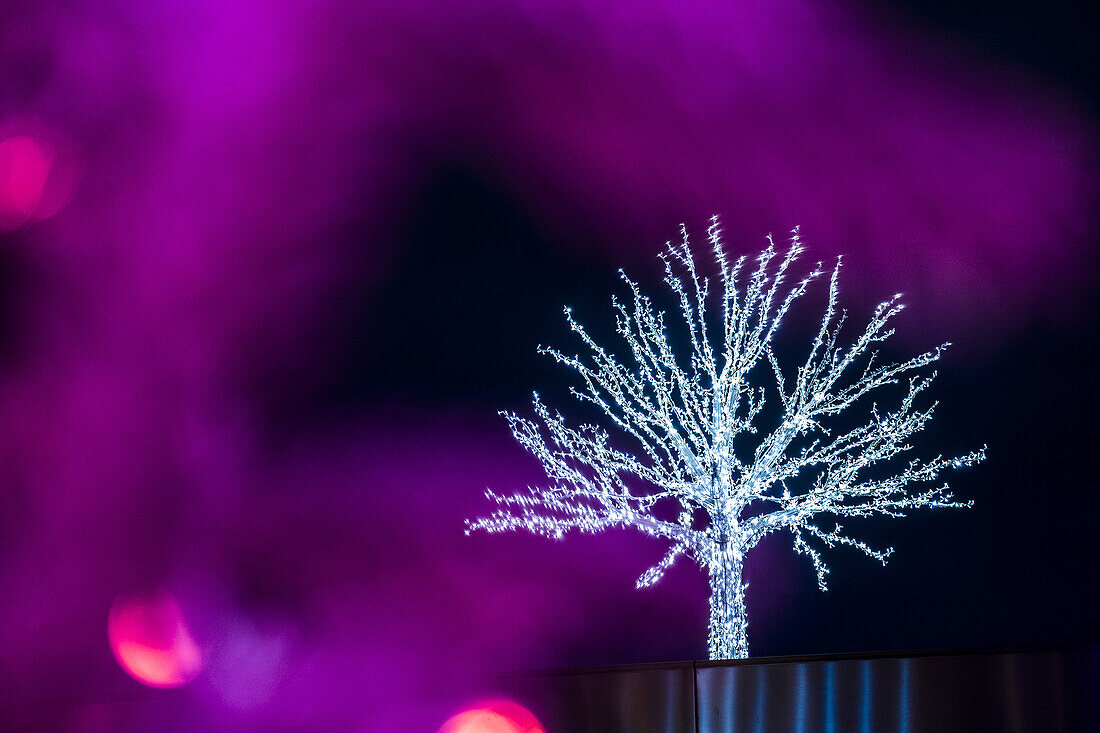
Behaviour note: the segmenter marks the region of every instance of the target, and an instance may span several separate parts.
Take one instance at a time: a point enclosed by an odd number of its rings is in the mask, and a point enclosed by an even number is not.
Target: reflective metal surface
[[[966,731],[1100,731],[1100,648],[1093,645],[1060,648],[973,650],[783,658],[551,671],[518,675],[507,680],[510,691],[536,711],[549,733],[720,733],[777,731],[874,732],[904,733]]]

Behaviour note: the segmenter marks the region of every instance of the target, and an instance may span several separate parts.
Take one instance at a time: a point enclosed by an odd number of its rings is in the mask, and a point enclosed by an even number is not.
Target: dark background
[[[856,552],[833,551],[827,594],[785,535],[771,537],[749,557],[750,650],[756,655],[1097,641],[1095,419],[1097,65],[1089,22],[1072,3],[769,3],[729,10],[723,3],[461,4],[287,3],[6,3],[0,20],[0,330],[0,641],[3,720],[73,730],[217,727],[302,730],[434,730],[449,714],[494,691],[484,675],[503,669],[666,661],[705,657],[706,576],[683,561],[655,588],[635,592],[634,580],[665,548],[630,531],[552,542],[522,535],[463,537],[463,520],[490,510],[483,489],[506,491],[540,480],[538,464],[510,439],[499,409],[527,410],[532,388],[569,415],[568,374],[534,352],[539,343],[574,349],[560,312],[563,303],[607,343],[620,265],[655,295],[662,289],[657,252],[683,221],[697,235],[718,212],[731,254],[759,252],[765,234],[801,225],[810,261],[845,254],[841,298],[859,324],[877,300],[902,290],[910,307],[898,320],[894,359],[952,340],[932,395],[942,403],[920,449],[957,454],[987,443],[989,459],[951,482],[975,507],[865,525],[864,538],[897,549],[886,569]],[[131,603],[166,606],[203,651],[200,667],[181,671],[175,646],[157,658],[179,689],[155,691],[126,676],[116,660],[119,640],[163,633],[131,622],[107,634],[109,610]],[[795,350],[813,326],[812,307],[793,318],[780,339]],[[39,152],[12,163],[13,140],[30,140]]]

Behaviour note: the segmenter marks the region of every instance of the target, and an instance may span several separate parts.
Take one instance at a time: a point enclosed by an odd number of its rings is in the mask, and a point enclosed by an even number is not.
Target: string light
[[[691,347],[687,354],[676,354],[669,342],[663,312],[620,270],[630,293],[629,306],[613,297],[617,328],[631,359],[629,366],[597,344],[566,306],[565,321],[588,349],[586,359],[543,346],[538,350],[578,373],[581,383],[570,390],[578,399],[596,406],[614,427],[634,440],[633,453],[614,447],[606,429],[588,423],[571,428],[534,393],[534,419],[502,412],[518,442],[540,460],[549,483],[509,495],[486,492],[501,508],[487,516],[467,521],[467,533],[524,530],[558,540],[571,530],[594,533],[613,527],[632,527],[670,543],[665,555],[637,579],[638,588],[655,584],[682,554],[707,569],[710,581],[709,655],[713,659],[748,657],[743,557],[769,533],[790,529],[796,551],[811,558],[822,591],[828,571],[820,550],[845,544],[885,563],[893,548],[877,550],[850,535],[837,518],[905,515],[914,508],[969,508],[973,502],[955,500],[946,483],[927,489],[947,469],[971,466],[985,458],[985,448],[954,458],[911,458],[899,467],[890,463],[912,449],[907,440],[931,421],[936,404],[920,409],[915,400],[936,375],[917,373],[940,357],[948,343],[900,363],[878,364],[876,347],[894,333],[887,323],[904,308],[899,293],[878,305],[862,334],[846,347],[839,338],[847,313],[837,307],[839,257],[830,274],[827,307],[804,362],[792,372],[779,364],[771,342],[792,304],[826,273],[820,264],[784,293],[783,284],[804,249],[796,228],[787,252],[780,257],[771,238],[747,276],[745,256],[729,264],[715,216],[707,233],[717,266],[720,293],[712,297],[709,279],[698,273],[686,231],[662,253],[666,282],[676,299]],[[873,403],[867,422],[841,432],[827,423],[884,386],[907,384],[900,406],[886,413]],[[657,518],[653,509],[662,500],[677,500],[683,509],[676,523]],[[769,397],[781,403],[778,418],[762,412]],[[698,528],[691,519],[699,512],[708,520]]]

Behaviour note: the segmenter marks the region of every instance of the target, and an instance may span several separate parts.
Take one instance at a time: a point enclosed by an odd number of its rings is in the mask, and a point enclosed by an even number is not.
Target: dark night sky
[[[828,595],[817,592],[810,561],[802,557],[789,564],[796,578],[749,577],[755,594],[796,595],[784,619],[782,635],[769,636],[753,652],[768,655],[888,649],[1096,641],[1100,596],[1091,576],[1100,559],[1095,527],[1100,511],[1095,473],[1098,395],[1094,354],[1098,309],[1097,288],[1091,284],[1080,294],[1072,327],[1042,318],[983,354],[945,360],[932,395],[942,403],[923,443],[926,452],[958,453],[987,442],[988,462],[951,480],[960,496],[976,500],[974,511],[921,513],[899,522],[876,522],[869,535],[897,549],[886,569],[854,553],[835,559]],[[559,314],[564,302],[602,326],[603,343],[613,343],[607,296],[622,290],[612,258],[579,271],[569,253],[547,246],[546,237],[492,172],[441,159],[416,196],[402,234],[404,254],[381,290],[348,307],[349,318],[334,325],[346,338],[333,355],[324,394],[296,395],[293,404],[272,406],[288,425],[299,425],[314,410],[347,410],[363,404],[475,404],[487,409],[525,409],[531,388],[558,395],[557,405],[571,406],[563,388],[571,375],[534,353],[537,343],[572,344]],[[922,22],[925,29],[1056,81],[1097,109],[1095,47],[1078,4],[1012,2],[990,7],[964,3],[915,2],[896,5],[883,20]],[[644,650],[630,649],[634,632],[611,627],[609,639],[588,641],[577,662],[652,661]],[[644,275],[651,292],[661,292],[656,261]],[[765,540],[789,553],[789,535]],[[1094,270],[1096,252],[1082,253],[1081,266]]]

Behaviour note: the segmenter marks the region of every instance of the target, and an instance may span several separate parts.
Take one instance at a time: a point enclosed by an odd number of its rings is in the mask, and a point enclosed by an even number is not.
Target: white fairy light
[[[878,364],[873,348],[894,333],[886,325],[903,307],[898,294],[878,305],[861,336],[846,347],[838,339],[847,314],[836,306],[840,259],[831,271],[827,307],[805,361],[791,374],[785,374],[772,349],[773,337],[791,306],[824,271],[820,264],[782,295],[780,286],[803,249],[796,228],[788,252],[779,258],[771,238],[741,290],[746,258],[728,264],[715,217],[707,232],[716,262],[721,293],[712,297],[709,280],[698,273],[684,227],[681,240],[664,251],[665,281],[677,300],[690,342],[689,353],[676,355],[668,342],[663,312],[620,270],[631,296],[629,307],[613,297],[618,332],[629,351],[629,367],[595,342],[566,306],[565,320],[589,350],[586,359],[542,346],[539,351],[578,372],[581,384],[570,391],[600,409],[613,426],[637,443],[633,453],[614,447],[606,430],[594,425],[569,426],[534,393],[535,420],[503,412],[517,441],[541,461],[549,484],[510,495],[486,494],[501,507],[489,516],[467,521],[467,533],[523,530],[560,540],[570,530],[593,533],[612,527],[632,527],[670,543],[665,555],[637,579],[638,588],[655,584],[682,554],[708,570],[710,582],[709,658],[715,659],[748,657],[743,560],[748,551],[772,531],[791,530],[796,551],[812,559],[822,591],[828,571],[819,550],[847,544],[884,563],[893,549],[877,550],[850,536],[836,518],[905,515],[909,510],[926,507],[970,507],[972,502],[955,500],[945,484],[912,492],[909,486],[936,481],[944,470],[972,465],[985,458],[985,448],[954,458],[911,459],[899,466],[889,463],[909,450],[908,438],[926,427],[936,405],[921,409],[914,402],[936,375],[915,373],[940,357],[948,343],[898,364]],[[837,433],[825,423],[878,389],[905,381],[909,384],[899,407],[883,414],[875,403],[865,424]],[[682,508],[676,523],[659,518],[654,508],[671,499]],[[782,410],[765,426],[765,393],[779,400]],[[697,513],[706,517],[705,527],[695,526]]]

